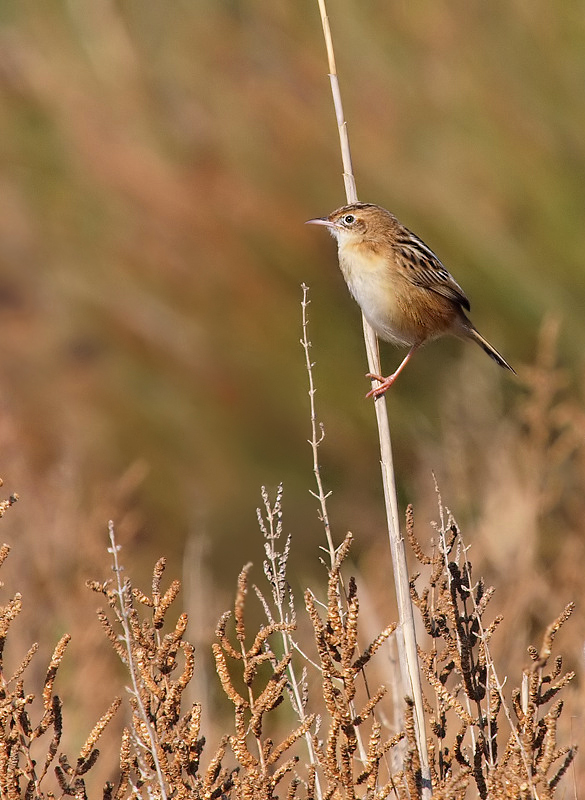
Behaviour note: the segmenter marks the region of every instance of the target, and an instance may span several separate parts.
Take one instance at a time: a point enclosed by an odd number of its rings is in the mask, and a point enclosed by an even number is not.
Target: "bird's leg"
[[[402,371],[416,350],[418,349],[419,345],[415,343],[411,348],[399,366],[394,373],[387,377],[384,377],[377,374],[367,373],[366,377],[380,382],[380,385],[372,389],[366,396],[368,398],[373,396],[376,400],[383,395],[394,382]]]

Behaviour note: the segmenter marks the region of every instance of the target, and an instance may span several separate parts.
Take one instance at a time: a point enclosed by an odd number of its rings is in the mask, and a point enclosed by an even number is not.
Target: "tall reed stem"
[[[425,730],[422,689],[418,658],[413,611],[410,595],[408,571],[404,543],[400,531],[389,422],[385,398],[381,397],[374,402],[379,435],[382,477],[391,553],[399,614],[398,646],[404,691],[412,697],[414,703],[416,732],[423,780],[423,798],[431,797],[431,782]],[[318,0],[328,59],[329,75],[339,135],[347,203],[357,202],[357,191],[352,166],[348,134],[342,104],[332,38],[324,0]],[[376,374],[381,374],[377,336],[362,314],[364,335],[369,372]]]

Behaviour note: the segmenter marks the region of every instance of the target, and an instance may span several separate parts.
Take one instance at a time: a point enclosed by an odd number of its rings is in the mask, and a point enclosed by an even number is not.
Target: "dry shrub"
[[[105,796],[120,799],[137,793],[146,796],[272,798],[287,778],[287,797],[329,797],[362,794],[386,798],[402,775],[390,777],[379,787],[380,766],[388,750],[404,738],[402,732],[385,737],[382,725],[373,718],[376,707],[386,692],[382,686],[356,711],[356,681],[374,654],[396,628],[391,624],[361,653],[357,644],[359,607],[355,582],[351,579],[346,597],[342,587],[341,566],[351,546],[351,535],[346,536],[330,572],[324,620],[314,596],[307,590],[305,601],[314,632],[320,667],[321,690],[328,728],[323,739],[317,734],[324,720],[307,711],[309,699],[306,677],[297,678],[291,663],[296,644],[291,637],[297,625],[285,619],[275,621],[269,604],[257,589],[270,618],[268,624],[249,636],[246,615],[250,565],[241,571],[233,611],[223,614],[218,624],[213,652],[220,683],[234,710],[233,733],[222,735],[205,768],[201,763],[204,740],[200,734],[202,707],[197,703],[181,714],[181,699],[194,673],[194,648],[184,639],[187,621],[183,613],[167,635],[162,633],[166,615],[180,588],[177,580],[163,593],[160,586],[165,563],[163,558],[155,565],[151,596],[132,588],[129,578],[122,581],[112,529],[112,551],[116,578],[104,583],[90,582],[90,588],[104,595],[113,615],[113,623],[103,610],[97,612],[110,643],[129,671],[132,721],[122,736],[119,782],[106,787]],[[285,572],[287,553],[277,554],[273,540],[268,539],[266,571],[281,614],[288,591]],[[289,694],[298,722],[291,730],[279,727],[275,741],[270,716]],[[302,766],[297,744],[306,739],[308,765]],[[232,643],[228,627],[233,616],[236,645]],[[265,494],[266,510],[275,518],[280,512],[270,508]],[[183,654],[182,665],[176,660],[179,653]],[[149,611],[141,616],[140,607]]]
[[[486,612],[495,589],[472,577],[472,566],[459,529],[452,517],[440,506],[441,524],[437,528],[438,536],[431,555],[426,554],[415,536],[412,507],[407,512],[407,534],[417,559],[430,572],[421,591],[416,588],[417,575],[411,581],[411,595],[422,616],[426,633],[431,639],[429,649],[420,651],[422,669],[434,695],[427,705],[435,796],[442,798],[465,797],[470,785],[479,798],[550,798],[575,756],[576,748],[559,746],[557,742],[557,722],[564,707],[558,695],[576,675],[573,671],[562,673],[562,657],[551,658],[555,635],[574,611],[571,603],[546,630],[540,648],[528,648],[532,664],[523,671],[519,687],[512,690],[510,702],[505,698],[503,681],[499,676],[490,651],[490,640],[503,620],[501,614],[488,623]]]
[[[99,754],[96,744],[121,704],[121,698],[116,698],[91,730],[75,760],[71,761],[64,752],[60,752],[55,764],[63,733],[62,702],[54,690],[55,681],[72,636],[64,634],[58,642],[48,665],[40,694],[41,708],[35,701],[35,695],[26,691],[23,677],[40,648],[35,642],[23,656],[18,666],[11,674],[6,671],[5,658],[6,642],[9,630],[21,611],[23,603],[22,597],[18,592],[4,605],[0,607],[0,793],[3,798],[46,798],[60,796],[86,797],[85,777],[95,764]],[[0,548],[0,565],[4,564],[10,550],[6,544]],[[0,503],[0,517],[14,501],[14,496]]]
[[[353,540],[350,533],[337,548],[322,602],[311,589],[305,592],[305,605],[313,636],[299,643],[294,599],[286,574],[290,536],[281,553],[276,547],[282,532],[281,489],[273,506],[264,491],[264,514],[258,514],[265,538],[265,571],[271,595],[254,588],[269,621],[257,629],[248,623],[249,565],[240,572],[233,611],[221,615],[213,648],[219,682],[233,709],[233,723],[206,752],[200,724],[208,702],[188,703],[184,694],[197,669],[194,647],[186,640],[187,614],[169,618],[181,590],[177,579],[163,589],[165,559],[156,562],[149,594],[132,587],[120,564],[112,525],[110,531],[114,578],[104,582],[88,581],[90,588],[104,597],[109,610],[97,612],[103,629],[130,676],[128,722],[123,732],[116,780],[106,783],[103,798],[274,798],[285,792],[288,798],[405,798],[430,796],[422,781],[410,698],[400,701],[403,722],[400,731],[389,725],[387,688],[368,686],[369,661],[395,633],[395,624],[388,625],[365,647],[360,646],[359,603],[356,580],[341,576]],[[432,769],[432,795],[438,798],[552,798],[575,755],[575,749],[557,743],[557,724],[564,706],[560,696],[575,674],[563,671],[561,658],[552,654],[555,635],[573,612],[570,604],[546,630],[540,647],[529,649],[531,663],[519,678],[518,687],[507,693],[491,656],[490,641],[503,619],[486,620],[492,589],[475,579],[460,530],[442,506],[431,553],[427,554],[415,534],[411,509],[407,518],[408,539],[425,575],[411,578],[411,596],[420,613],[430,643],[420,648],[420,664],[427,683],[426,713]],[[24,677],[38,647],[33,644],[9,678],[4,671],[5,639],[23,603],[18,594],[0,608],[0,793],[3,798],[88,797],[87,776],[99,757],[96,744],[123,701],[117,698],[95,725],[73,761],[60,751],[63,726],[62,703],[53,688],[71,636],[63,635],[54,650],[40,693],[40,709],[35,713],[35,695],[25,688]],[[14,502],[12,497],[1,504],[2,514]],[[6,559],[9,547],[0,550],[0,564]]]

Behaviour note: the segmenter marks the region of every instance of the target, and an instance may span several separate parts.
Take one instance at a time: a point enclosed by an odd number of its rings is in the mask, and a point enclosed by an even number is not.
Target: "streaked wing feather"
[[[449,299],[463,306],[466,310],[470,310],[470,303],[463,290],[429,247],[413,233],[408,230],[407,235],[401,236],[397,239],[396,246],[398,254],[402,259],[406,269],[407,276],[414,285],[426,288]]]

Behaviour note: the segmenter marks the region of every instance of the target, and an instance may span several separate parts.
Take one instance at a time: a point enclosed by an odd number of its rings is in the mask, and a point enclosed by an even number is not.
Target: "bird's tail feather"
[[[515,371],[497,350],[471,325],[468,327],[468,336],[472,339],[497,363],[502,367],[507,369],[516,375]]]

